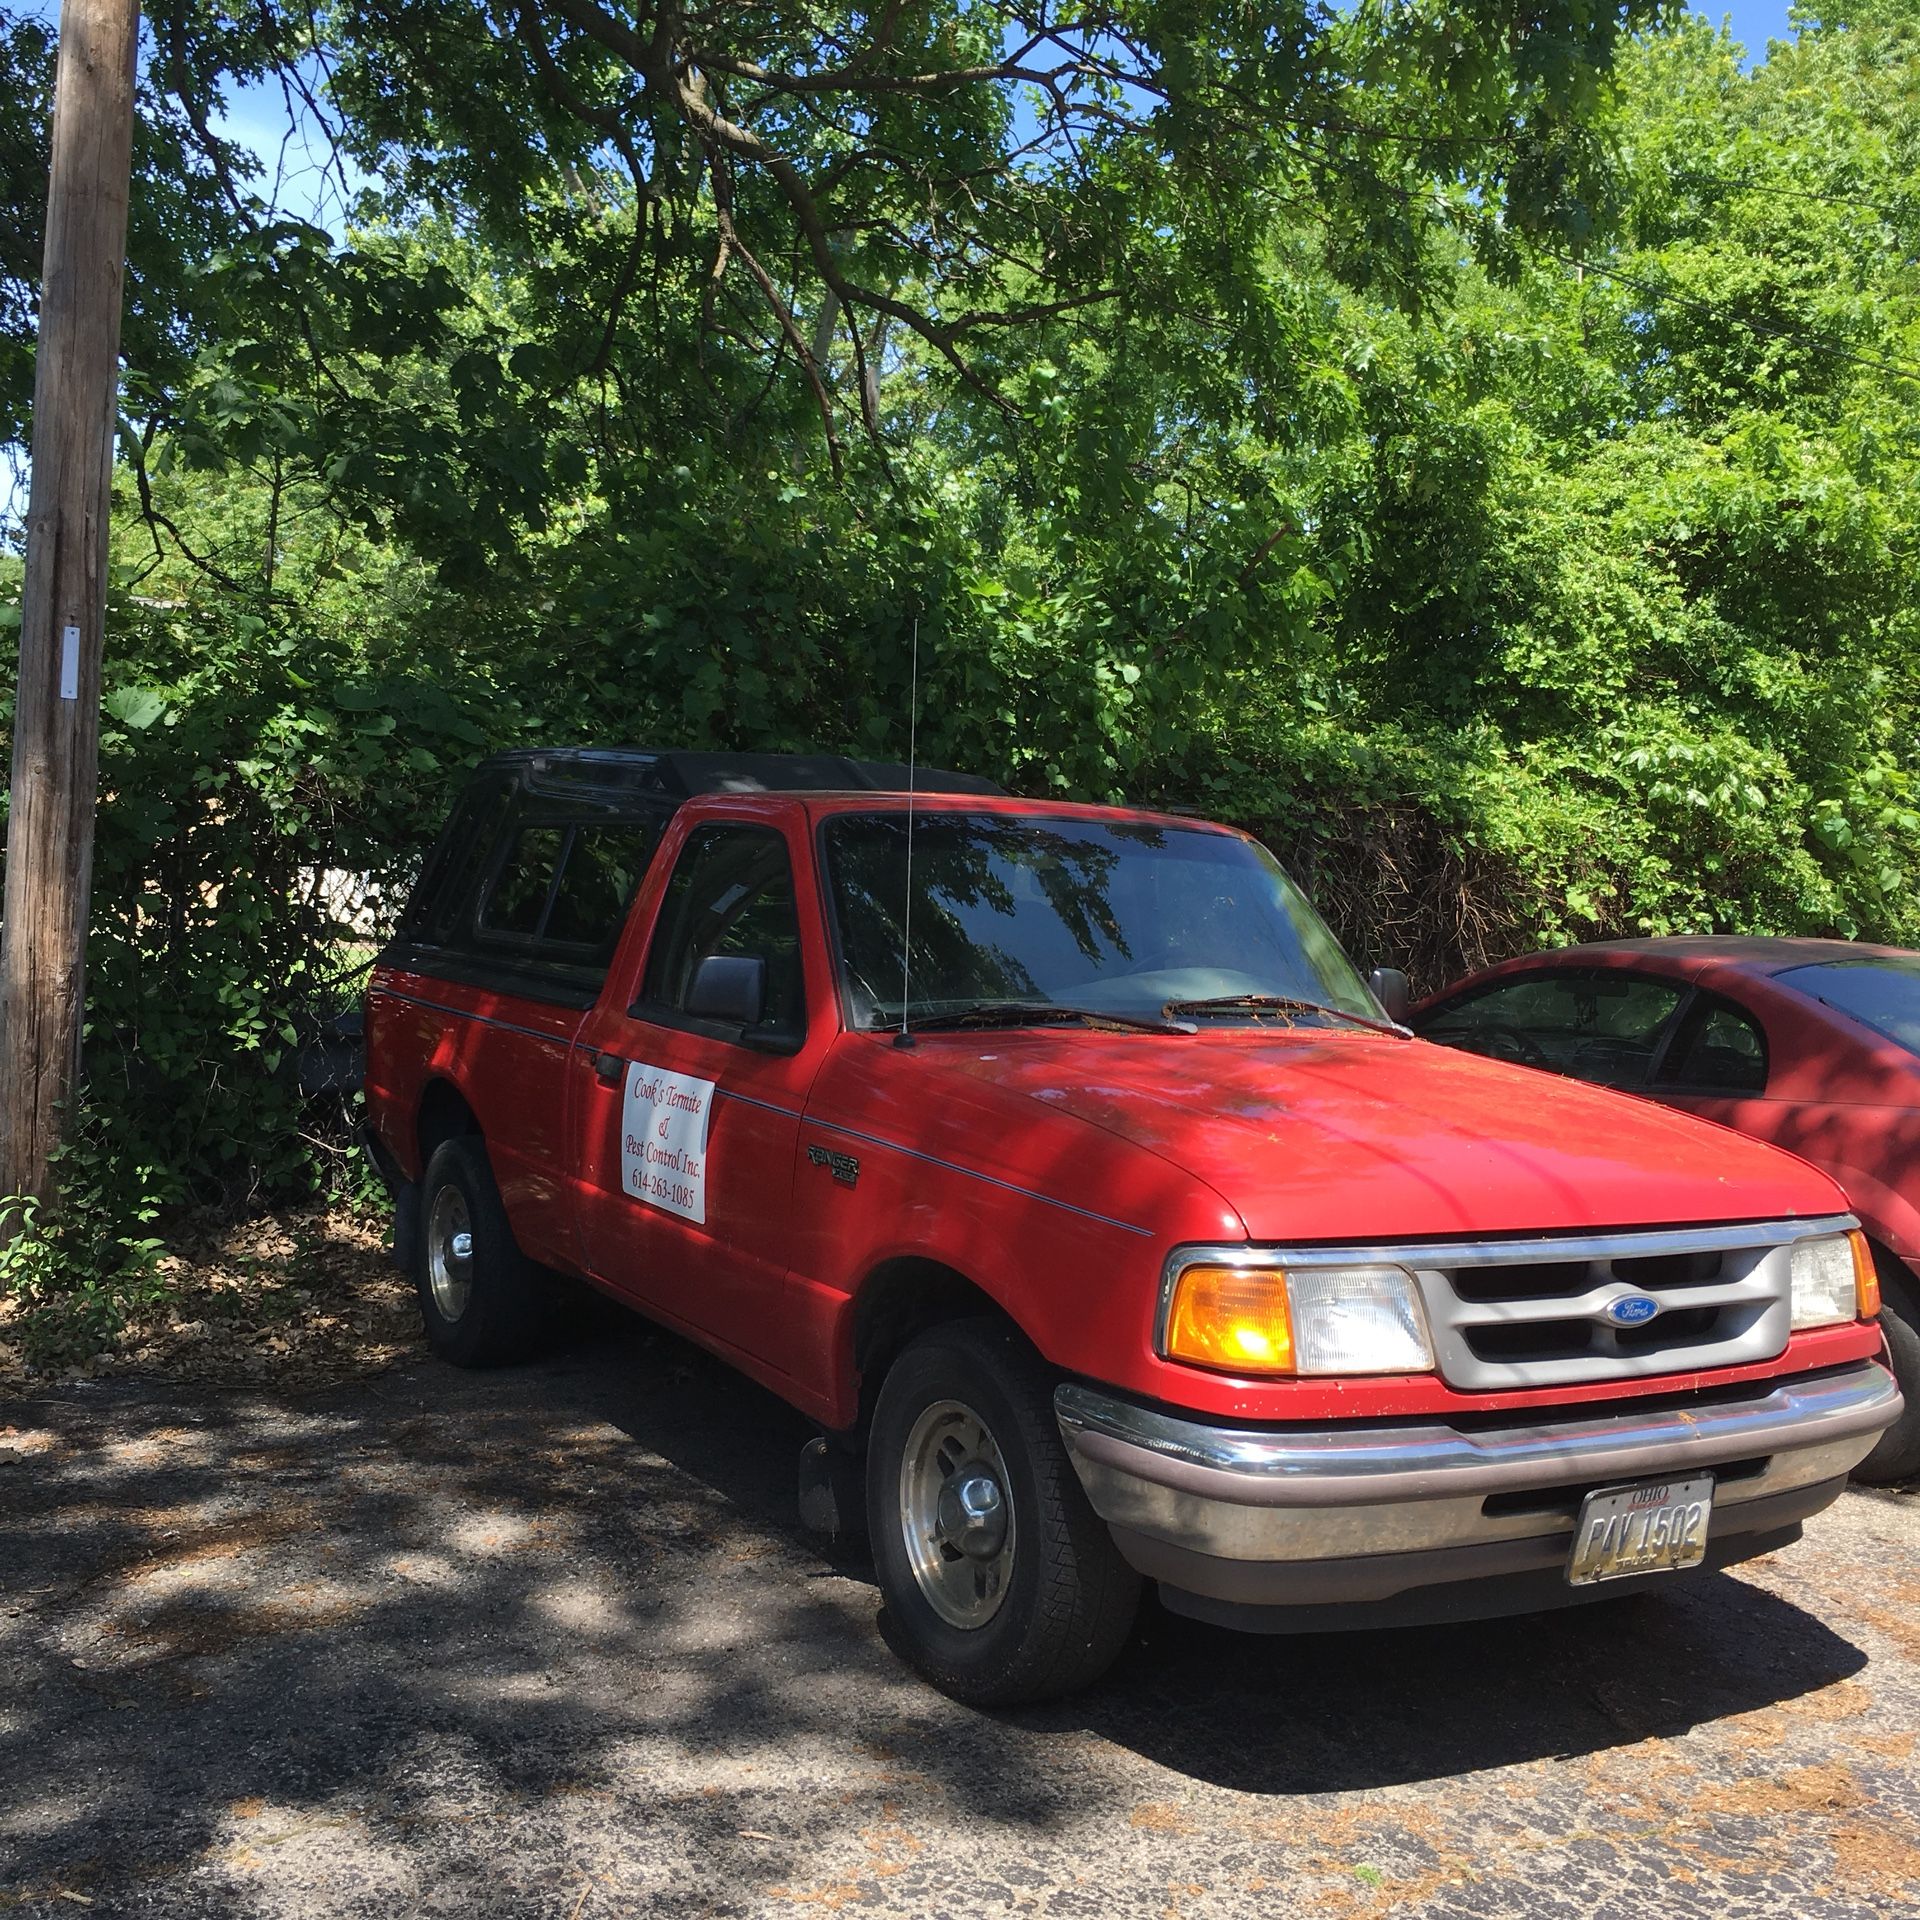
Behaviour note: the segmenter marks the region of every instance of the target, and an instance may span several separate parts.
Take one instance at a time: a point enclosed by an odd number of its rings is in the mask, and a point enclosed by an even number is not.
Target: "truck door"
[[[798,1133],[808,1090],[835,1030],[821,947],[798,912],[794,853],[786,834],[766,824],[726,821],[693,825],[681,842],[653,924],[637,996],[628,1008],[607,996],[581,1029],[574,1053],[579,1138],[586,1153],[579,1196],[588,1272],[673,1323],[783,1370],[793,1309],[785,1294]],[[737,989],[759,982],[752,1003],[716,1012],[710,1001],[715,959],[738,964],[716,970]]]

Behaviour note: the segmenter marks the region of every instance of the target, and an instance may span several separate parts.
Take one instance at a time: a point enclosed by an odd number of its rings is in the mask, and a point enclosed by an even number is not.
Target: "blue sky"
[[[1697,6],[1693,9],[1717,23],[1723,17],[1729,19],[1734,35],[1745,47],[1751,63],[1763,60],[1768,40],[1793,38],[1788,19],[1788,0],[1737,0],[1737,4],[1724,7]]]

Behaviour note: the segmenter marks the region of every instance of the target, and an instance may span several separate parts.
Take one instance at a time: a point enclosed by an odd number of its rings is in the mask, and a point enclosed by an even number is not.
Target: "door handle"
[[[622,1056],[604,1051],[595,1051],[592,1060],[593,1069],[597,1078],[605,1085],[613,1086],[619,1083],[625,1064]]]

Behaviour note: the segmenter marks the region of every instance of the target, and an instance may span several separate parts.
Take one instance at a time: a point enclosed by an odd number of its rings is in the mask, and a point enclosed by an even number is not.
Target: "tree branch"
[[[821,417],[835,481],[844,478],[844,455],[833,417],[832,400],[816,361],[791,310],[769,274],[749,248],[742,243],[732,222],[730,190],[716,191],[715,208],[716,223],[724,246],[738,257],[759,288],[811,385]],[[716,163],[714,174],[716,189],[720,188],[723,171]]]
[[[124,434],[123,441],[129,454],[143,517],[149,527],[163,529],[172,539],[183,557],[197,569],[222,587],[237,594],[247,594],[249,589],[219,566],[193,550],[178,526],[154,501],[146,463],[147,439],[144,434]]]

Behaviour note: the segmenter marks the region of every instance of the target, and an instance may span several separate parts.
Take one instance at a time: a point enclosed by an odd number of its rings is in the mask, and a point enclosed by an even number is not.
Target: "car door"
[[[576,1043],[577,1133],[585,1154],[579,1191],[585,1259],[591,1276],[704,1339],[781,1367],[792,1310],[786,1296],[795,1159],[806,1094],[836,1027],[827,1006],[808,1005],[820,968],[809,958],[798,907],[794,849],[784,831],[758,822],[711,821],[694,826],[682,840],[654,918],[636,996],[627,1007],[602,1002]],[[765,1001],[757,1021],[717,1019],[690,1005],[702,962],[718,956],[764,963]]]
[[[1781,1020],[1770,985],[1762,981],[1748,1001],[1734,984],[1727,993],[1702,991],[1675,1040],[1654,1091],[1660,1100],[1793,1152],[1834,1176],[1873,1235],[1890,1245],[1911,1244],[1912,1200],[1898,1197],[1913,1178],[1913,1105],[1886,1099],[1896,1086],[1876,1073],[1863,1048],[1833,1026]]]
[[[1561,967],[1510,976],[1470,990],[1425,1012],[1418,1023],[1423,1038],[1463,1050],[1623,1090],[1646,1091],[1690,993],[1686,983],[1618,968]]]

